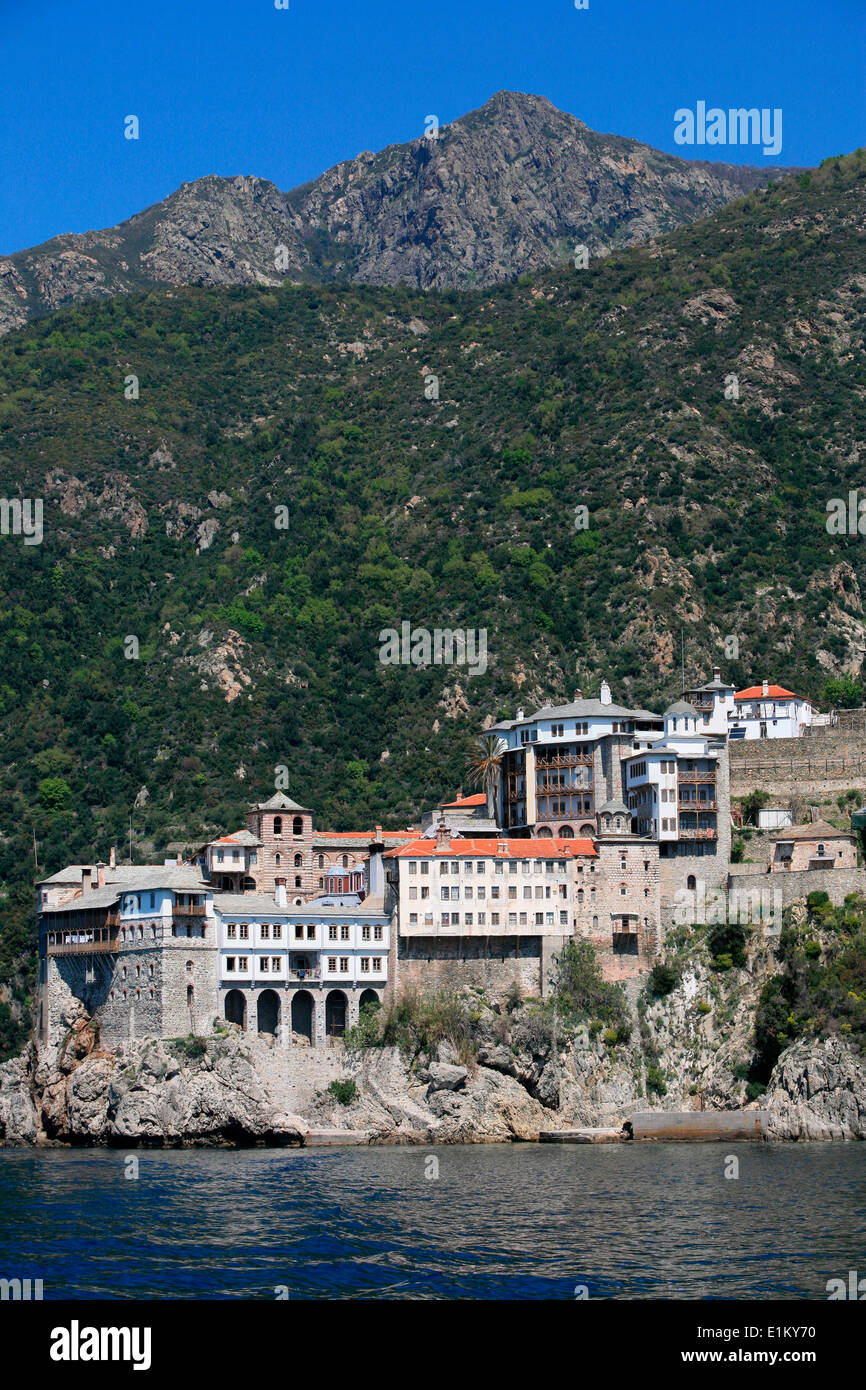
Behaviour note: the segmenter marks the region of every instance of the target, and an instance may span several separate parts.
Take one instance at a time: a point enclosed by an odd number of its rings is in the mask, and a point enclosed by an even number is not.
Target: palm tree
[[[474,785],[482,787],[487,796],[487,810],[490,817],[495,818],[496,796],[501,778],[502,758],[507,746],[504,740],[498,734],[486,733],[477,738],[478,747],[469,754],[468,763],[470,777]]]

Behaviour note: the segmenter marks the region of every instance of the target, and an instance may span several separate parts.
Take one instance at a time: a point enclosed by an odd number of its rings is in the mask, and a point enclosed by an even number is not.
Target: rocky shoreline
[[[431,1055],[408,1059],[397,1047],[311,1049],[298,1043],[288,1047],[232,1030],[211,1037],[170,1041],[149,1040],[103,1049],[88,1019],[75,1019],[61,1048],[50,1050],[30,1045],[23,1055],[0,1066],[0,1146],[87,1145],[161,1147],[268,1145],[311,1145],[323,1143],[438,1144],[537,1141],[540,1135],[577,1128],[619,1130],[629,1115],[649,1111],[711,1109],[767,1112],[765,1139],[782,1141],[846,1141],[866,1138],[866,1070],[863,1059],[840,1039],[796,1043],[781,1056],[763,1096],[745,1107],[735,1085],[723,1093],[724,1062],[697,1097],[693,1087],[672,1089],[663,1097],[643,1095],[634,1048],[612,1050],[582,1031],[560,1047],[520,1050],[490,1037],[464,1065],[445,1042]]]

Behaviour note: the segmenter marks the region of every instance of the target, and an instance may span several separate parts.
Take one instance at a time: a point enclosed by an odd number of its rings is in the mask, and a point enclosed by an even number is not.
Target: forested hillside
[[[170,840],[240,823],[247,801],[273,790],[275,766],[289,767],[291,795],[313,808],[318,826],[400,825],[464,780],[466,753],[483,719],[610,682],[616,699],[660,708],[678,695],[681,630],[689,680],[719,662],[736,682],[770,677],[817,697],[829,676],[859,671],[866,634],[861,588],[863,536],[828,535],[826,503],[862,486],[866,428],[864,225],[866,221],[866,160],[862,152],[748,197],[662,241],[480,291],[418,292],[353,286],[177,289],[86,304],[15,331],[0,343],[0,472],[4,497],[44,500],[42,544],[2,535],[0,869],[10,897],[0,976],[20,946],[34,872],[34,832],[41,873],[127,845],[130,815],[137,856]],[[487,629],[488,670],[381,665],[378,632],[407,620],[416,626]]]

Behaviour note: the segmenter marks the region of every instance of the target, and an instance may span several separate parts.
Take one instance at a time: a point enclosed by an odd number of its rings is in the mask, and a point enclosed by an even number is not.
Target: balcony
[[[49,933],[46,944],[47,954],[53,956],[86,955],[117,953],[117,931],[106,928],[89,929],[83,929]]]
[[[716,780],[716,771],[688,771],[678,770],[678,782],[691,785],[698,784],[714,784]]]
[[[186,920],[191,919],[202,919],[206,917],[206,908],[204,904],[185,905],[181,904],[175,904],[172,909],[172,915]]]
[[[681,796],[678,803],[680,813],[716,812],[718,808],[715,798],[695,801]]]
[[[318,981],[320,978],[320,972],[318,967],[291,969],[288,972],[288,980],[295,982],[301,982]]]
[[[552,768],[568,768],[584,766],[591,767],[593,760],[591,750],[571,755],[540,755],[536,757],[536,770],[546,770]]]
[[[680,826],[678,833],[678,838],[682,840],[695,840],[712,841],[717,839],[718,832],[716,828],[700,827],[686,827]]]

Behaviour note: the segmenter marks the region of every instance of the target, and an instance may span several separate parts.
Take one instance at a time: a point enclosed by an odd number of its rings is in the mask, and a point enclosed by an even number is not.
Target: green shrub
[[[354,1101],[357,1095],[357,1085],[352,1078],[333,1080],[327,1088],[328,1093],[332,1096],[342,1105],[349,1105]]]
[[[659,961],[654,964],[648,978],[647,985],[648,992],[653,996],[659,998],[669,995],[679,983],[681,972],[679,967],[670,961]]]
[[[712,1007],[708,1001],[702,999],[697,1002],[696,1010],[699,1014],[704,1015],[708,1014],[712,1011]]]
[[[658,1096],[664,1096],[667,1091],[666,1081],[663,1073],[661,1069],[654,1065],[647,1067],[646,1081],[647,1091]]]

